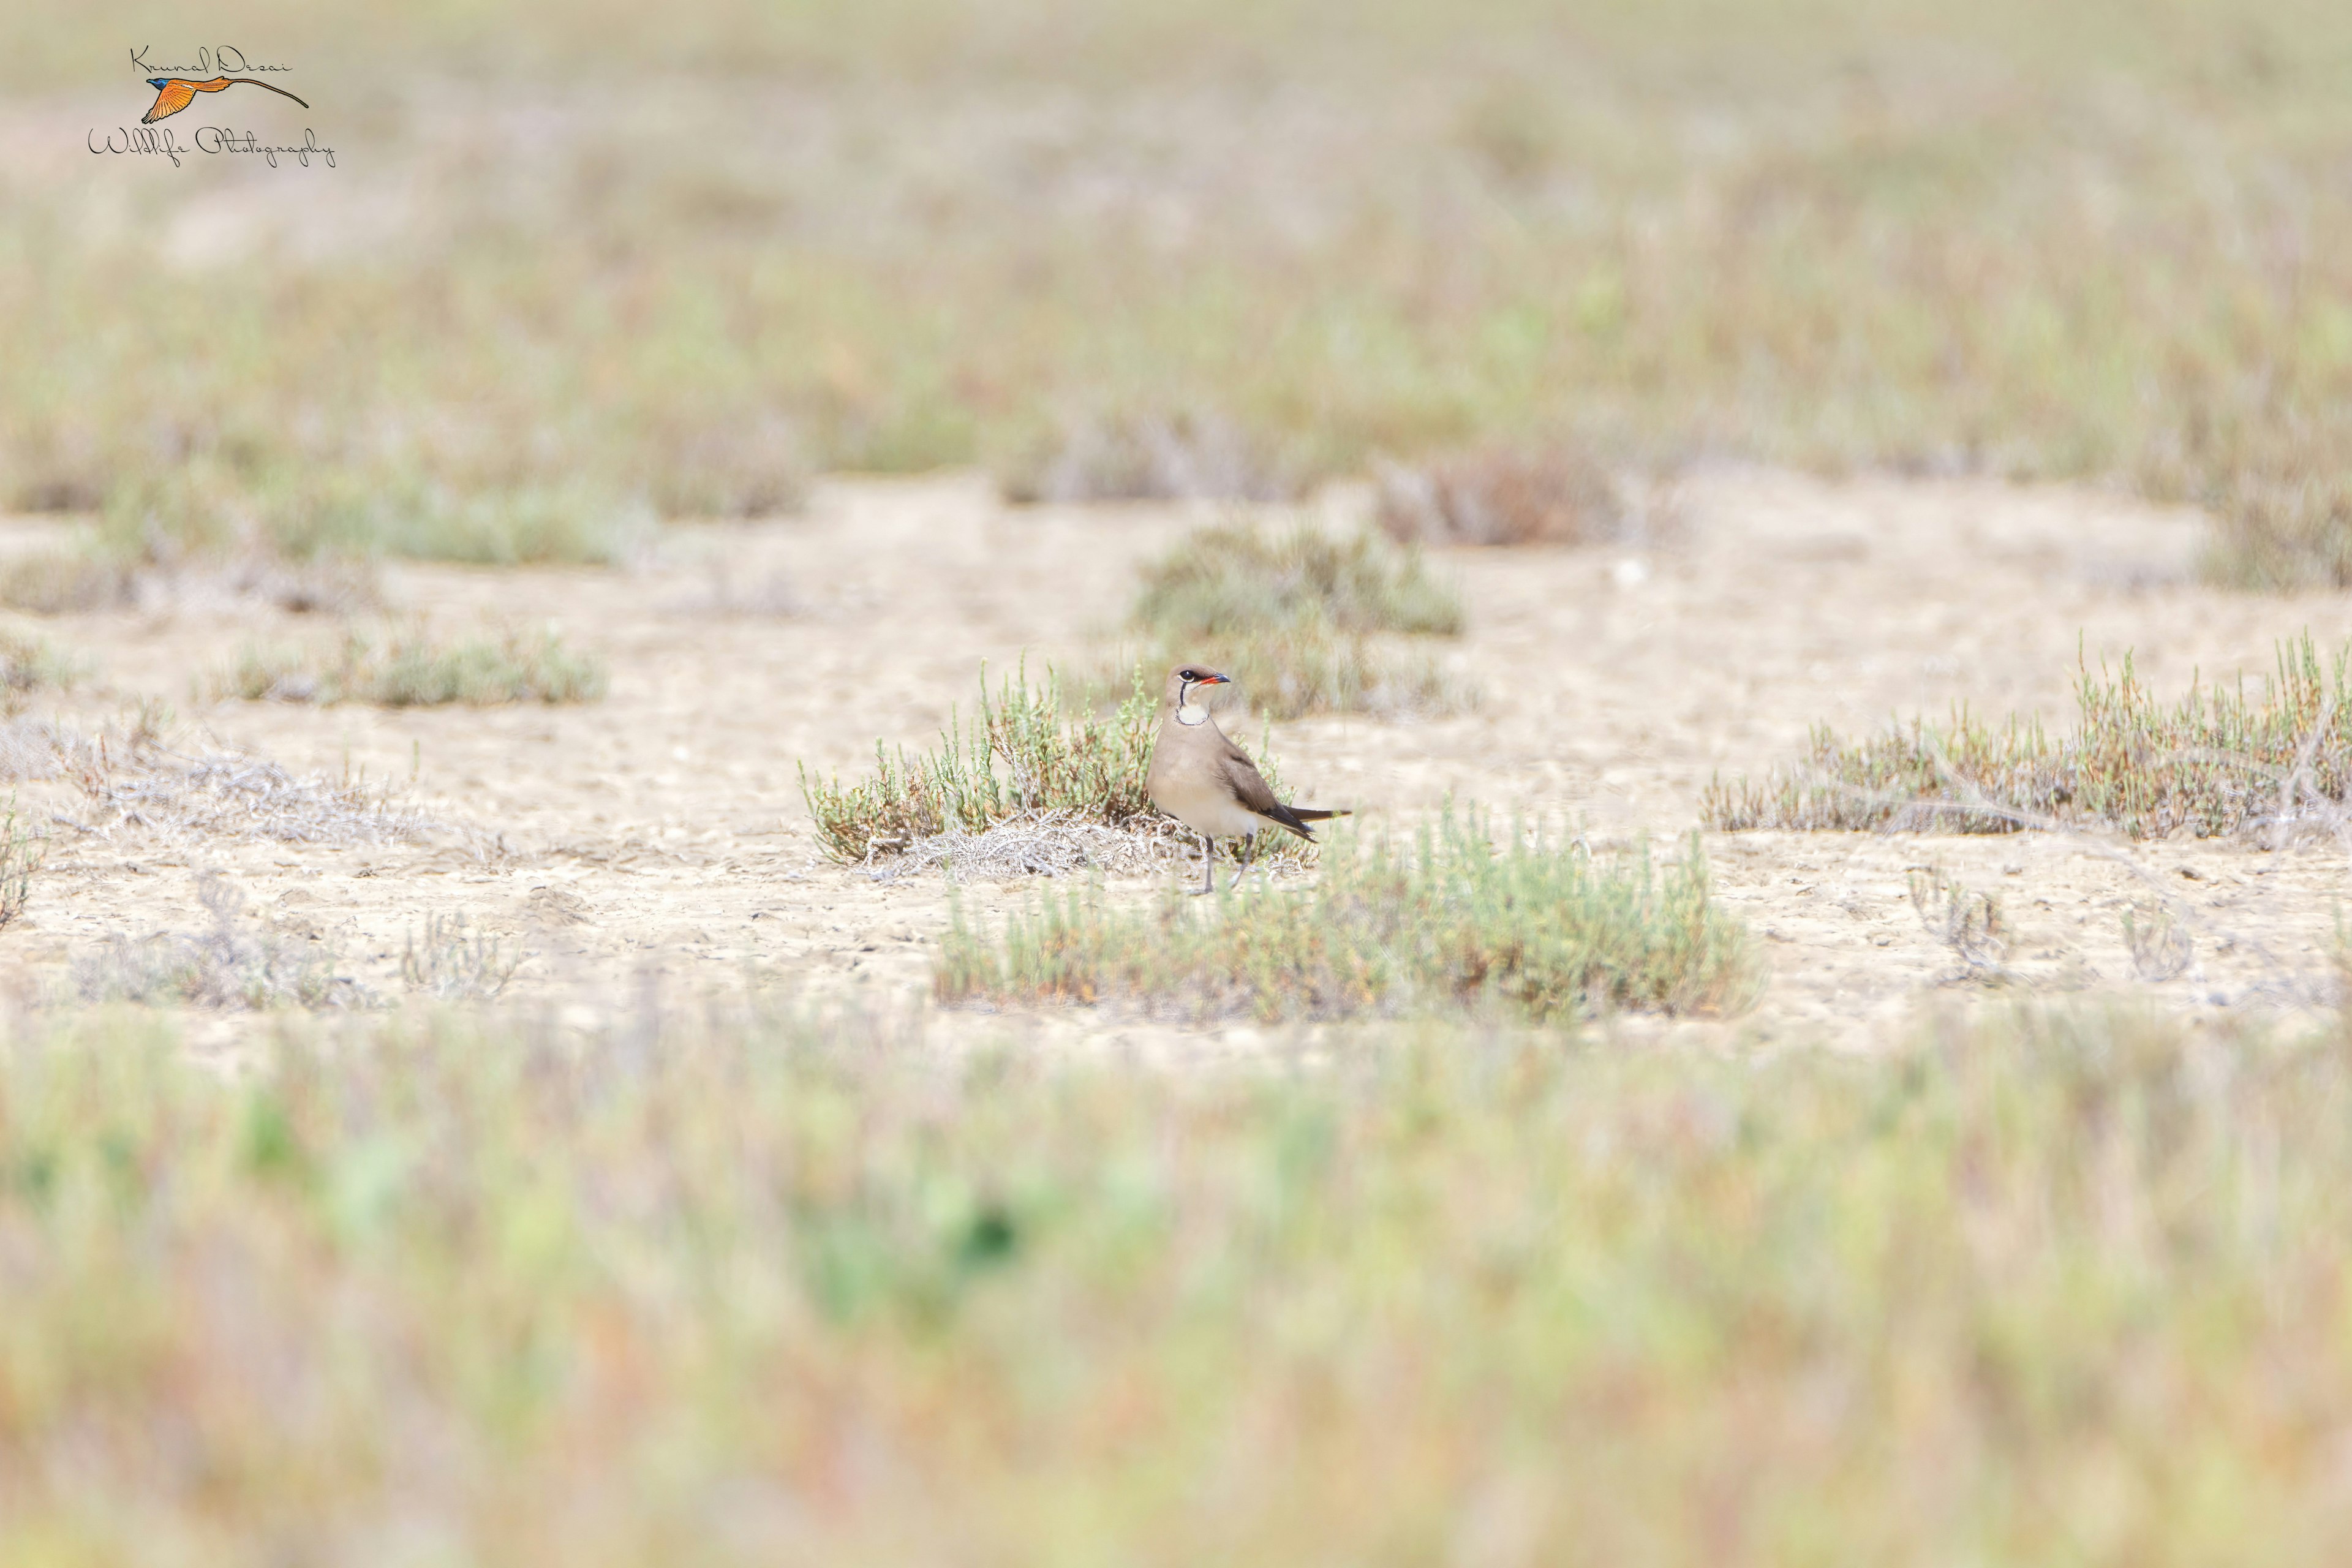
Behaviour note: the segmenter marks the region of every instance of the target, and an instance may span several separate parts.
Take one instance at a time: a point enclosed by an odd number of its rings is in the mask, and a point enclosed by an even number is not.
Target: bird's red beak
[[[1230,678],[1219,673],[1211,672],[1200,678],[1196,684],[1231,684]]]

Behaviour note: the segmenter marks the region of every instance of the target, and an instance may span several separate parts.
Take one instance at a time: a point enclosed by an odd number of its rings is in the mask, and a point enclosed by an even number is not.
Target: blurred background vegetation
[[[2215,570],[2249,584],[2352,581],[2352,9],[2315,0],[1665,0],[1665,4],[1265,0],[1162,7],[1116,0],[475,5],[323,5],[22,10],[0,20],[0,46],[38,91],[11,104],[0,195],[0,502],[100,514],[117,550],[262,542],[293,555],[367,550],[485,560],[609,558],[654,518],[788,508],[808,471],[987,463],[1030,494],[1044,455],[1138,419],[1264,457],[1234,487],[1297,484],[1481,440],[1572,442],[1629,469],[1726,456],[1811,465],[2112,479],[2216,511]],[[86,134],[133,121],[147,100],[126,50],[175,65],[222,41],[278,64],[315,108],[207,100],[216,123],[317,128],[337,167],[267,170],[221,157],[92,159]]]

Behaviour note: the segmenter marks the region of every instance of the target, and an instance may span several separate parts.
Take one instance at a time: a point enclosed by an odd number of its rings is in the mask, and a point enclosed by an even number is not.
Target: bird
[[[1308,824],[1349,815],[1346,811],[1292,806],[1280,802],[1247,754],[1221,731],[1206,708],[1193,700],[1201,689],[1232,683],[1227,676],[1200,665],[1187,664],[1171,669],[1162,694],[1162,716],[1146,780],[1147,795],[1154,807],[1200,834],[1203,847],[1203,884],[1194,893],[1213,892],[1213,842],[1217,837],[1246,837],[1249,852],[1232,884],[1236,888],[1254,860],[1257,832],[1271,824],[1313,842],[1315,835]]]
[[[254,78],[223,76],[202,81],[178,78],[148,78],[148,85],[159,90],[157,99],[142,119],[141,124],[150,124],[187,109],[197,92],[221,92],[231,85],[240,83],[261,86],[288,97],[308,110],[307,102],[286,89]]]

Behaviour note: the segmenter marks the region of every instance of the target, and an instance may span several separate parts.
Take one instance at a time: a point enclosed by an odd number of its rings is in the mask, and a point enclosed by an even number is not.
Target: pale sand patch
[[[629,1006],[649,983],[674,995],[770,982],[823,995],[919,996],[950,899],[939,874],[877,877],[817,858],[794,768],[862,773],[877,741],[919,747],[976,694],[979,668],[1084,658],[1123,608],[1138,563],[1213,512],[1165,506],[1005,509],[977,477],[827,482],[804,519],[674,531],[656,557],[630,571],[388,568],[394,604],[458,628],[489,618],[558,622],[569,640],[611,658],[611,697],[588,707],[414,710],[201,702],[194,689],[248,639],[325,634],[327,626],[262,605],[203,603],[55,619],[40,629],[97,663],[96,689],[35,713],[89,730],[134,694],[162,694],[224,750],[251,752],[300,776],[379,780],[450,832],[425,842],[330,845],[129,837],[65,855],[38,886],[27,921],[0,936],[0,983],[20,997],[57,992],[70,955],[113,931],[200,929],[194,873],[214,867],[236,879],[257,908],[298,915],[356,979],[395,995],[403,942],[435,915],[457,915],[532,952],[509,996],[590,1010]],[[2095,664],[2129,651],[2155,691],[2270,668],[2273,642],[2308,628],[2326,647],[2352,635],[2352,599],[2239,595],[2194,584],[2195,521],[2092,490],[1876,479],[1837,484],[1769,471],[1719,470],[1681,481],[1682,542],[1639,556],[1613,547],[1452,552],[1472,625],[1449,658],[1484,695],[1475,712],[1421,723],[1329,718],[1282,725],[1273,741],[1297,794],[1402,828],[1454,799],[1582,826],[1599,840],[1686,834],[1709,776],[1761,771],[1798,752],[1815,721],[1856,731],[1900,713],[2024,710],[2068,724],[2078,648]],[[2002,900],[2014,927],[2011,966],[2031,992],[2140,994],[2193,1010],[2307,1002],[2325,978],[2346,857],[2328,840],[2281,854],[2224,842],[2144,846],[2135,858],[2194,914],[2195,959],[2179,978],[2147,985],[2124,946],[2121,911],[2149,892],[2127,868],[2069,840],[1768,835],[1708,837],[1722,895],[1759,929],[1773,971],[1752,1016],[1701,1033],[1867,1044],[1935,994],[2008,995],[1943,983],[1958,966],[1911,910],[1906,869],[1932,863]],[[1044,1037],[1233,1044],[1253,1030],[1168,1031],[1084,1012],[1041,1020]],[[1025,884],[979,879],[954,890],[968,919],[992,920],[1033,895]],[[710,613],[714,567],[760,588],[761,613]],[[1185,878],[1175,863],[1111,883],[1133,898]],[[963,1014],[951,1035],[1003,1026]]]

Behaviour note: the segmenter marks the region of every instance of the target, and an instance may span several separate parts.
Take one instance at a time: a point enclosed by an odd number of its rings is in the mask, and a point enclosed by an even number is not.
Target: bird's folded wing
[[[1303,821],[1276,797],[1251,761],[1229,743],[1226,755],[1222,759],[1222,772],[1234,799],[1251,812],[1311,839],[1313,836]]]

